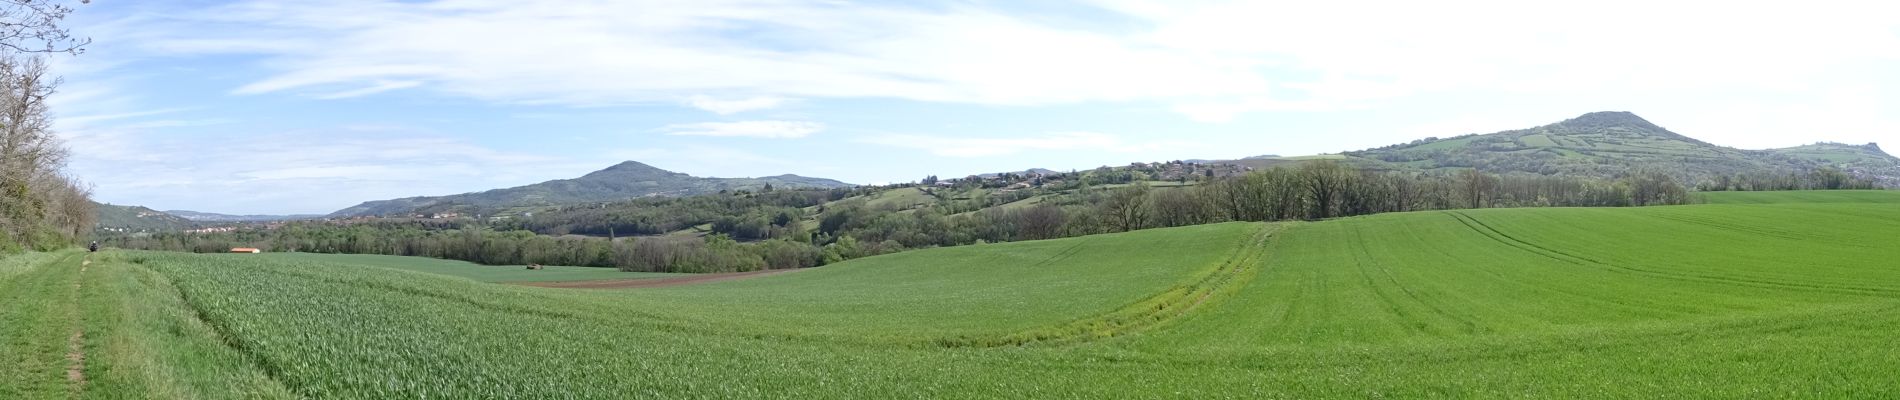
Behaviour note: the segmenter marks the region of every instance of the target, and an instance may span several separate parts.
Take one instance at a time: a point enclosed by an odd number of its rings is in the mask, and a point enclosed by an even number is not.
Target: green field
[[[1705,203],[1716,204],[1768,204],[1801,203],[1900,203],[1900,191],[1888,190],[1841,190],[1837,191],[1762,192],[1707,192],[1698,194]]]
[[[674,273],[624,272],[611,268],[552,266],[546,266],[541,270],[528,270],[523,266],[499,266],[481,265],[462,261],[425,258],[376,255],[295,253],[268,253],[256,255],[235,254],[231,255],[214,255],[210,257],[255,258],[327,266],[365,266],[422,272],[459,277],[485,282],[538,282],[656,278],[687,275]]]
[[[917,206],[935,203],[936,199],[918,188],[901,188],[881,192],[866,202],[867,206],[900,210],[915,208]]]
[[[0,353],[13,368],[0,370],[0,398],[84,397],[251,398],[1496,398],[1884,398],[1900,392],[1900,349],[1890,345],[1900,324],[1900,211],[1886,192],[1709,194],[1715,204],[1624,209],[1500,209],[1385,214],[1312,223],[1207,225],[1065,239],[912,251],[762,278],[650,289],[587,291],[499,285],[431,274],[415,260],[284,255],[271,258],[111,251],[81,273],[81,253],[36,254],[0,259]],[[74,331],[82,331],[83,364],[67,359]],[[71,365],[83,365],[84,384],[67,379]]]

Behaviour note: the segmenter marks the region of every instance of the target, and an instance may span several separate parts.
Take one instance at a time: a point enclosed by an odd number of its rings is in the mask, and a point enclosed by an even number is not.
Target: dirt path
[[[799,271],[798,269],[782,269],[733,273],[699,274],[689,276],[662,278],[605,280],[550,282],[524,282],[515,284],[527,286],[558,288],[587,289],[620,289],[665,287],[696,284],[761,277]]]
[[[80,393],[84,388],[86,381],[84,370],[85,359],[84,344],[84,316],[74,315],[76,325],[69,339],[69,348],[66,358],[68,362],[67,377],[72,384],[74,394]],[[91,256],[89,253],[82,261],[79,272],[80,276],[75,280],[72,298],[76,314],[79,307],[77,303],[82,294],[85,272],[89,269]]]

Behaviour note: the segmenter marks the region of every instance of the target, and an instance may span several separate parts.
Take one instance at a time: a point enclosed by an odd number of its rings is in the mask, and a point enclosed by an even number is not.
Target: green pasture
[[[1893,204],[1900,203],[1900,191],[1890,190],[1839,190],[1835,191],[1790,191],[1736,192],[1704,192],[1695,194],[1706,203],[1717,204],[1776,204],[1799,203],[1878,203]]]
[[[1900,213],[1888,192],[1708,193],[1710,204],[1671,207],[1498,209],[1384,214],[1309,223],[1229,223],[1075,238],[911,251],[753,279],[674,287],[597,291],[539,288],[479,282],[516,280],[520,275],[428,260],[286,254],[255,256],[104,252],[83,272],[81,252],[15,255],[0,260],[0,364],[0,398],[1555,398],[1887,398],[1900,393],[1894,335],[1900,328]],[[76,330],[84,362],[69,359]],[[85,378],[68,379],[75,364]]]
[[[540,270],[529,270],[520,265],[500,266],[481,265],[463,261],[426,258],[376,255],[296,253],[267,253],[254,255],[240,254],[207,256],[212,257],[245,258],[259,258],[317,266],[372,267],[421,272],[459,277],[485,282],[539,282],[654,278],[687,275],[673,273],[623,272],[613,268],[557,266],[545,266]]]

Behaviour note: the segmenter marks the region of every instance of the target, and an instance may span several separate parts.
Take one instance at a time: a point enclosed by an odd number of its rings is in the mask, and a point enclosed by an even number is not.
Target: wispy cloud
[[[76,173],[97,184],[101,201],[121,201],[166,208],[192,208],[221,212],[264,213],[324,213],[367,200],[460,193],[572,177],[610,164],[605,158],[541,156],[498,150],[448,136],[413,130],[394,136],[388,130],[364,131],[341,128],[312,132],[292,132],[196,136],[184,141],[175,135],[132,129],[113,128],[75,132],[72,138]]]
[[[1416,3],[1085,1],[1059,6],[1111,16],[1120,23],[1078,20],[1063,24],[969,2],[916,6],[765,0],[709,0],[685,6],[669,1],[603,0],[526,5],[508,0],[407,1],[355,0],[345,5],[252,0],[199,10],[180,18],[144,20],[134,26],[148,49],[167,54],[241,54],[262,56],[269,75],[235,89],[242,95],[324,87],[330,94],[368,95],[397,82],[425,81],[445,93],[503,102],[582,105],[680,102],[721,115],[777,107],[781,98],[886,98],[995,105],[1029,105],[1132,101],[1157,101],[1199,121],[1223,121],[1248,112],[1350,108],[1379,100],[1455,88],[1548,93],[1603,88],[1795,88],[1808,78],[1857,61],[1900,57],[1890,6],[1844,13],[1841,7],[1782,7],[1764,4],[1724,7],[1714,19],[1703,6],[1630,1],[1562,11],[1570,21],[1616,20],[1657,29],[1603,30],[1588,24],[1551,23],[1544,6],[1510,2]],[[718,92],[728,99],[694,96]]]
[[[367,87],[357,89],[349,90],[318,96],[321,99],[341,99],[358,97],[390,91],[416,87],[422,85],[422,82],[416,81],[381,81]]]
[[[688,99],[687,104],[695,108],[723,115],[728,115],[743,112],[777,108],[786,103],[786,99],[768,96],[760,96],[737,99],[723,100],[703,95],[697,95]]]
[[[774,138],[803,138],[823,130],[825,126],[821,123],[805,121],[791,121],[762,120],[758,121],[714,122],[675,124],[661,128],[660,131],[670,135],[687,136]]]
[[[81,128],[104,122],[139,119],[184,111],[186,109],[174,108],[160,109],[104,114],[96,114],[64,116],[58,118],[58,122],[64,124],[69,128]]]
[[[940,0],[874,3],[778,0],[575,0],[556,3],[503,0],[343,0],[336,2],[233,0],[200,8],[161,2],[97,2],[74,17],[94,21],[74,28],[110,40],[85,56],[53,59],[66,83],[52,100],[81,175],[99,182],[103,197],[238,212],[324,211],[362,200],[484,189],[577,175],[621,159],[656,161],[684,171],[720,175],[812,171],[811,160],[776,153],[811,154],[816,149],[915,149],[890,153],[942,156],[893,161],[881,154],[847,154],[836,160],[859,180],[887,180],[900,162],[907,176],[986,167],[1014,154],[1026,163],[1102,162],[1210,149],[1232,155],[1334,151],[1433,136],[1525,127],[1600,109],[1632,109],[1675,130],[1727,145],[1764,147],[1816,140],[1886,141],[1897,125],[1894,69],[1900,53],[1895,5],[1871,2],[1810,7],[1734,3],[1716,10],[1699,4],[1612,0],[1580,8],[1505,1],[1399,2],[1312,2],[1093,0],[1039,4],[1031,14],[1006,2]],[[600,149],[569,147],[555,137],[593,145],[645,147],[604,160]],[[377,103],[400,89],[424,101]],[[1607,30],[1581,21],[1613,21],[1643,29]],[[948,132],[1067,132],[972,137]],[[809,140],[723,140],[688,136],[805,138]],[[314,121],[334,121],[336,126],[285,131]],[[932,134],[854,136],[860,132],[928,132]],[[1179,134],[1207,135],[1186,143],[1164,139]],[[347,102],[305,101],[320,98],[358,98]],[[523,140],[522,131],[554,132]],[[625,126],[644,133],[603,132]]]
[[[818,2],[735,0],[695,2],[689,7],[662,1],[587,1],[540,5],[494,0],[416,2],[362,0],[344,8],[331,4],[248,1],[210,9],[176,20],[154,21],[152,29],[169,33],[144,45],[173,54],[240,54],[264,56],[270,75],[235,89],[238,94],[262,94],[302,88],[376,87],[385,81],[426,81],[441,92],[505,102],[586,105],[675,102],[686,97],[687,105],[725,114],[778,107],[784,98],[885,98],[985,104],[1025,105],[1249,94],[1265,88],[1255,59],[1199,55],[1153,44],[1134,32],[1112,33],[1058,27],[976,6],[918,7],[868,4],[847,6]],[[717,92],[727,98],[694,97]]]
[[[1185,146],[1186,142],[1172,141],[1146,142],[1139,143],[1127,141],[1116,135],[1092,132],[1062,132],[1037,135],[997,138],[961,137],[905,134],[878,135],[860,138],[859,142],[895,147],[923,150],[935,155],[951,157],[979,157],[1008,155],[1037,151],[1101,151],[1130,153]]]
[[[743,177],[767,174],[773,175],[791,172],[804,173],[820,172],[823,168],[809,160],[795,161],[732,147],[690,144],[681,146],[633,148],[614,150],[607,153],[610,157],[621,160],[636,160],[660,168],[705,177]]]

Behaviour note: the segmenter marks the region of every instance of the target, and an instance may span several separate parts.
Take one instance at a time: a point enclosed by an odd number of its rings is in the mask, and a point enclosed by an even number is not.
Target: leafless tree
[[[1335,161],[1322,161],[1303,165],[1300,170],[1300,183],[1310,203],[1312,219],[1325,219],[1336,215],[1335,210],[1338,206],[1338,202],[1352,183],[1353,171]]]
[[[64,1],[30,0],[0,0],[0,47],[23,53],[61,53],[80,54],[92,39],[73,36],[69,29],[59,25],[75,9]],[[80,0],[81,5],[91,0]]]
[[[37,57],[25,58],[9,54],[0,54],[0,178],[23,184],[55,173],[64,164],[67,153],[57,135],[52,131],[45,101],[53,92],[56,82],[46,78],[46,64]]]
[[[1021,211],[1019,225],[1022,240],[1035,240],[1056,238],[1064,236],[1063,228],[1068,222],[1067,214],[1059,207],[1050,205],[1038,205]]]
[[[1137,183],[1131,186],[1112,190],[1103,205],[1104,209],[1116,231],[1129,231],[1147,228],[1150,209],[1148,203],[1150,187],[1143,183]]]
[[[60,82],[48,74],[44,53],[80,54],[90,42],[89,38],[76,37],[60,23],[75,10],[65,1],[24,0],[0,0],[0,237],[10,238],[14,244],[29,248],[53,246],[58,239],[80,240],[96,222],[96,206],[90,199],[91,189],[63,172],[69,154],[54,131],[46,100]]]
[[[1459,179],[1460,192],[1466,202],[1465,207],[1474,209],[1486,207],[1493,199],[1499,183],[1498,177],[1473,169],[1469,169],[1460,172]]]

